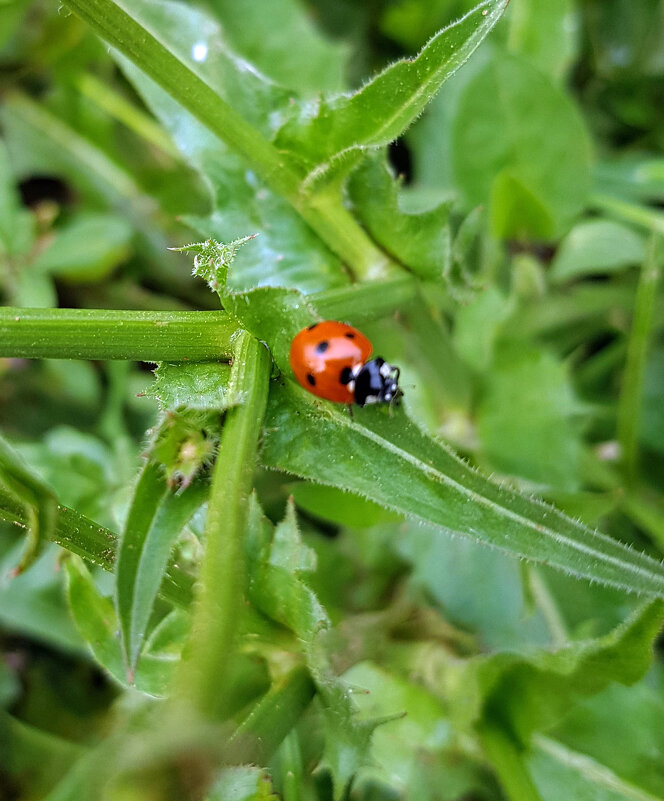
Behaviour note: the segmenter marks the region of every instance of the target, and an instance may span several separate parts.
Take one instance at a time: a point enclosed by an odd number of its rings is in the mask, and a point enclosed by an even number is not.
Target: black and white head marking
[[[361,406],[379,403],[389,403],[395,400],[400,393],[398,382],[400,372],[398,368],[387,363],[382,358],[378,357],[362,365],[358,365],[353,371],[357,370],[354,380],[354,398],[356,403]]]

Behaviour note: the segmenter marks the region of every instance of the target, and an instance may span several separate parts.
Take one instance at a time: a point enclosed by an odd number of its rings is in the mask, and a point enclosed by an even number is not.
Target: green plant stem
[[[62,505],[58,504],[54,529],[49,537],[53,542],[110,572],[114,570],[118,537],[114,532],[98,524],[74,510]],[[193,599],[193,579],[185,573],[172,565],[168,569],[160,589],[160,595],[166,600],[185,609]],[[25,530],[28,525],[27,513],[20,503],[0,486],[0,520],[4,521]]]
[[[249,494],[252,486],[258,443],[267,400],[270,365],[269,355],[265,347],[246,332],[242,332],[236,342],[231,382],[233,392],[238,391],[244,399],[243,403],[227,412],[214,471],[205,528],[205,551],[200,570],[198,595],[185,659],[178,674],[177,695],[186,698],[203,718],[223,718],[228,700],[225,691],[235,646],[236,635],[242,610],[244,583],[244,541]]]
[[[405,274],[376,284],[366,283],[343,287],[314,294],[307,297],[307,302],[316,309],[323,319],[332,319],[347,320],[359,325],[367,321],[375,320],[398,311],[402,311],[412,303],[417,296],[418,284],[411,276]]]
[[[122,359],[154,362],[159,361],[177,361],[226,360],[231,356],[231,337],[237,327],[225,312],[174,312],[60,309],[24,309],[5,307],[0,309],[0,357],[76,359]]]
[[[181,155],[169,137],[153,119],[124,97],[118,92],[110,88],[89,72],[84,72],[77,76],[75,80],[76,86],[88,99],[115,119],[121,122],[145,141],[149,142],[177,160],[181,161]]]
[[[510,801],[543,801],[535,786],[525,765],[523,752],[509,735],[498,725],[486,719],[478,728],[478,733],[486,755],[504,791],[506,798]]]
[[[291,731],[315,694],[315,686],[307,670],[303,667],[296,667],[269,691],[256,705],[231,737],[226,758],[230,764],[252,762],[259,765],[265,765],[285,738]]]
[[[621,449],[623,467],[626,483],[632,486],[637,476],[639,448],[638,447],[644,379],[646,363],[653,325],[655,300],[661,273],[659,262],[659,237],[653,233],[642,269],[636,294],[632,328],[628,343],[626,364],[622,379],[622,386],[618,407],[617,434]]]
[[[292,729],[286,737],[280,748],[280,763],[282,772],[283,794],[284,801],[301,801],[302,795],[301,791],[303,786],[303,770],[302,757],[297,730]]]
[[[67,0],[67,5],[98,34],[132,61],[246,162],[265,182],[271,189],[286,199],[329,247],[342,258],[355,275],[361,278],[376,278],[383,275],[391,262],[373,243],[343,205],[340,194],[308,195],[301,191],[302,176],[285,155],[281,153],[206,83],[125,10],[130,4],[117,0]]]
[[[612,216],[629,223],[637,224],[651,232],[655,232],[664,235],[664,213],[654,209],[608,195],[596,194],[591,198],[591,202],[594,207],[606,212]]]

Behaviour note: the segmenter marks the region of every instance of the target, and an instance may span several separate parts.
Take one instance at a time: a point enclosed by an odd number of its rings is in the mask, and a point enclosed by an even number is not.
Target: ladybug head
[[[378,357],[365,363],[358,372],[354,381],[354,400],[360,406],[378,403],[391,403],[396,401],[402,394],[398,384],[400,369],[389,364],[379,357]]]

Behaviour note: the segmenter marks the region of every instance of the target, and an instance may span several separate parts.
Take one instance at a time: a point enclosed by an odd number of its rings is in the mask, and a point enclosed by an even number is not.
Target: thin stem
[[[397,277],[375,284],[369,283],[352,285],[325,291],[308,296],[307,300],[319,313],[325,319],[344,319],[357,324],[381,318],[396,311],[402,311],[413,302],[417,294],[417,282],[409,275],[403,274]]]
[[[225,692],[234,654],[236,637],[242,610],[244,587],[244,542],[248,501],[253,479],[258,443],[267,401],[270,361],[266,348],[244,331],[237,340],[231,383],[242,395],[244,403],[227,412],[214,471],[205,529],[205,551],[199,575],[200,588],[194,614],[190,638],[186,651],[188,655],[179,672],[179,696],[185,697],[202,717],[223,718],[229,700]]]
[[[99,35],[126,56],[243,159],[270,188],[288,201],[319,236],[347,265],[359,277],[378,277],[388,268],[389,260],[373,243],[343,205],[340,194],[308,195],[301,191],[302,174],[285,154],[281,153],[207,84],[125,9],[128,4],[119,0],[67,0],[67,5]]]
[[[130,102],[118,92],[110,88],[89,72],[80,74],[75,80],[77,87],[88,99],[142,138],[154,145],[175,159],[181,160],[181,155],[171,140],[154,120]]]
[[[506,797],[510,801],[543,801],[525,765],[523,752],[511,737],[499,726],[490,721],[486,721],[481,724],[478,732],[486,755],[501,784]]]
[[[24,309],[5,307],[0,309],[0,357],[76,359],[114,359],[148,361],[178,361],[227,360],[231,355],[230,339],[236,327],[225,312],[174,312],[61,309]]]
[[[664,235],[664,213],[654,209],[607,195],[597,194],[591,198],[592,205],[608,213],[612,216],[624,221],[636,224],[650,231]]]
[[[116,533],[98,524],[72,509],[62,505],[57,505],[55,528],[49,537],[55,543],[110,572],[114,570],[118,537]],[[171,564],[167,571],[160,590],[160,595],[166,600],[185,609],[190,603],[193,596],[193,578]],[[21,504],[0,486],[0,520],[4,521],[25,530],[28,524],[27,513]]]
[[[643,386],[646,364],[653,326],[655,300],[661,273],[659,262],[659,237],[653,233],[639,280],[635,301],[633,323],[628,343],[627,356],[618,408],[617,430],[626,482],[631,486],[636,479],[638,466],[639,446],[638,442],[640,429]]]
[[[291,731],[315,694],[315,686],[307,670],[302,667],[296,667],[269,691],[255,706],[230,739],[226,756],[229,763],[238,762],[266,765],[283,740]]]

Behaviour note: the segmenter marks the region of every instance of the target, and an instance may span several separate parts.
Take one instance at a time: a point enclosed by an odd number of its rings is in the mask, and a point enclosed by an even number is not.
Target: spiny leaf
[[[252,557],[250,588],[250,598],[263,613],[289,627],[302,642],[307,665],[315,682],[322,705],[326,732],[325,752],[321,765],[330,768],[337,798],[341,794],[357,771],[368,760],[372,732],[384,719],[363,721],[357,719],[348,687],[334,673],[330,665],[324,633],[329,631],[331,625],[328,615],[313,591],[298,576],[300,560],[285,559],[289,566],[277,564],[284,561],[283,545],[274,537],[271,524],[263,515],[256,498],[252,496],[249,513],[248,538]],[[292,545],[297,545],[293,539],[292,521],[287,521]]]
[[[258,235],[252,234],[227,243],[223,243],[212,239],[175,248],[168,248],[176,252],[195,252],[192,274],[205,280],[212,291],[217,291],[226,285],[228,269],[235,257],[238,248]]]

